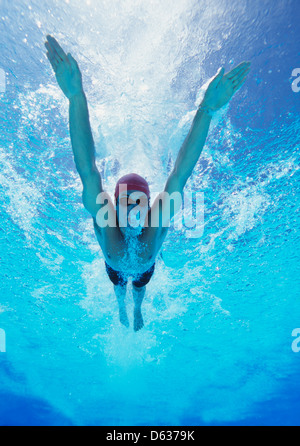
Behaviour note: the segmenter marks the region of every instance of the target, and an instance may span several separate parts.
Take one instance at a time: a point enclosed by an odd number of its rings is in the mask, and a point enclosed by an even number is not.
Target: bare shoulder
[[[96,218],[93,218],[94,229],[98,239],[104,240],[105,238],[106,242],[110,242],[119,243],[123,242],[123,238],[119,228],[117,226],[113,225],[109,225],[103,226],[99,225]]]
[[[118,260],[124,256],[126,247],[125,248],[124,239],[118,227],[107,227],[103,228],[99,227],[95,218],[93,218],[94,228],[97,239],[101,249],[107,262],[111,263],[115,263],[116,268],[117,267]]]

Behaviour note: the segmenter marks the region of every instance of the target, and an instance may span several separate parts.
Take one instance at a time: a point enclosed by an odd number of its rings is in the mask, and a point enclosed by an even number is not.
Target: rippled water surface
[[[299,36],[300,3],[296,0],[176,0],[108,0],[50,0],[46,2],[15,0],[0,1],[0,67],[6,74],[6,92],[0,95],[0,256],[1,266],[0,327],[6,331],[6,353],[0,353],[0,424],[135,425],[299,424],[299,375],[300,355],[292,352],[292,331],[300,326],[299,285],[299,191],[300,96],[291,89],[293,69],[300,66]],[[78,60],[83,73],[97,151],[97,161],[107,190],[112,193],[118,177],[134,170],[148,179],[153,196],[161,191],[196,111],[202,85],[223,65],[227,70],[245,59],[253,62],[249,80],[228,106],[215,119],[205,148],[186,189],[205,193],[205,226],[203,236],[193,239],[184,231],[169,231],[144,301],[145,328],[137,334],[132,331],[132,294],[130,286],[127,298],[131,329],[120,326],[114,290],[106,274],[103,257],[94,234],[92,221],[81,203],[81,184],[74,166],[68,131],[68,104],[58,88],[42,44],[49,32]]]

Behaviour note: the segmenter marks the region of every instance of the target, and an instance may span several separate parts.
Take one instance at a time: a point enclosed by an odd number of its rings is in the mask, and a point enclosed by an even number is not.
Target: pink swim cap
[[[150,197],[150,193],[149,186],[146,180],[140,176],[134,173],[132,173],[122,177],[117,183],[115,191],[115,199],[117,200],[118,197],[121,191],[122,192],[127,187],[127,191],[131,190],[144,192],[147,196],[149,199]]]

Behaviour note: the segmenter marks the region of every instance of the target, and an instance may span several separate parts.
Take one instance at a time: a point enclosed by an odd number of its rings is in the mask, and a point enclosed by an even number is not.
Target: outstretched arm
[[[224,68],[220,69],[209,85],[204,98],[194,119],[191,129],[180,150],[173,170],[166,183],[165,192],[169,193],[178,192],[182,193],[184,187],[194,168],[197,163],[203,149],[208,133],[212,117],[215,112],[227,104],[235,93],[239,90],[245,81],[250,68],[250,63],[244,62],[228,73],[224,76]]]
[[[162,227],[169,227],[170,222],[180,209],[182,204],[182,196],[183,190],[188,179],[190,177],[203,149],[208,133],[212,117],[215,112],[226,105],[243,84],[250,69],[250,63],[244,62],[228,73],[224,76],[224,68],[220,69],[217,74],[210,83],[208,87],[203,100],[195,117],[191,128],[180,150],[176,160],[174,168],[168,179],[163,193],[159,194],[155,200],[151,208],[151,220],[156,222],[161,221]],[[173,201],[173,210],[169,205],[171,198]],[[159,204],[162,203],[162,208]]]
[[[69,101],[69,111],[70,133],[75,164],[83,185],[83,203],[87,210],[95,217],[100,207],[96,203],[96,199],[99,193],[103,191],[101,177],[95,163],[95,148],[89,118],[88,106],[82,83],[82,76],[78,65],[76,61],[69,52],[66,56],[64,51],[53,37],[47,35],[47,41],[45,45],[47,49],[47,56],[54,70],[58,84]]]

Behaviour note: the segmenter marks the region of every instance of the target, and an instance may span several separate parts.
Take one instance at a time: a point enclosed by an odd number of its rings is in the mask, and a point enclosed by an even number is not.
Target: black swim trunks
[[[112,268],[105,262],[106,270],[108,275],[110,279],[114,285],[120,285],[124,286],[127,284],[128,280],[128,276],[122,273],[123,272],[116,271]],[[152,267],[147,271],[145,273],[134,276],[133,280],[132,282],[135,287],[140,288],[141,288],[148,284],[154,272],[155,268],[155,262]]]

